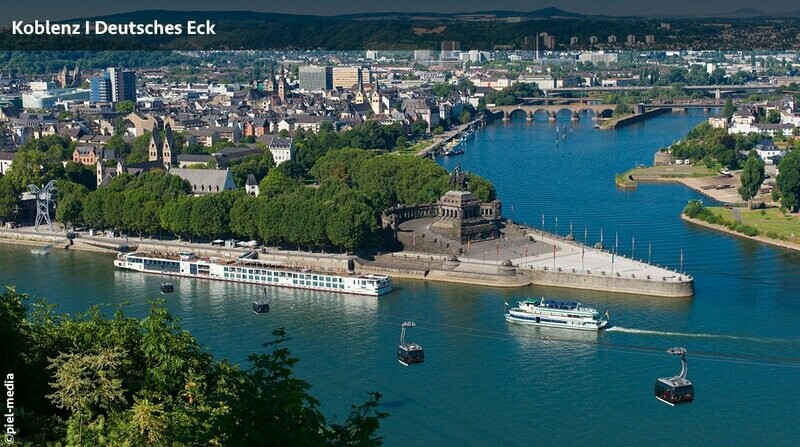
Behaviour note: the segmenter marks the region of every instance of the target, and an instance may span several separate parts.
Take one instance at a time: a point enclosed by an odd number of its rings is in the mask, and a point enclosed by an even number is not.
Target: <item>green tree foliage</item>
[[[755,151],[751,151],[744,163],[741,178],[741,185],[738,190],[739,193],[743,199],[749,201],[757,194],[760,187],[765,178],[765,164]]]
[[[55,219],[61,223],[74,225],[84,223],[83,215],[84,201],[88,190],[84,185],[65,180],[57,181],[58,199],[56,206]]]
[[[190,185],[179,177],[158,170],[148,172],[136,177],[122,174],[114,178],[109,186],[87,193],[83,201],[83,220],[90,226],[100,229],[115,229],[127,232],[134,232],[140,235],[146,234],[151,235],[164,228],[171,229],[162,225],[162,209],[165,205],[174,201],[190,192]]]
[[[437,83],[432,87],[432,91],[435,96],[441,99],[445,99],[449,98],[452,93],[456,90],[456,86],[446,83]]]
[[[330,423],[320,410],[318,401],[308,393],[311,385],[293,376],[297,361],[285,347],[286,336],[282,328],[274,331],[274,340],[266,343],[264,352],[250,356],[246,370],[215,358],[202,347],[193,336],[179,326],[160,302],[151,303],[149,314],[141,319],[126,316],[120,308],[109,318],[96,307],[74,317],[55,314],[53,307],[41,302],[30,312],[26,296],[10,289],[0,295],[0,334],[5,342],[0,347],[0,362],[25,380],[18,380],[16,392],[17,440],[24,445],[107,445],[120,446],[149,445],[268,446],[272,445],[325,446],[380,446],[381,438],[377,433],[381,421],[387,414],[378,411],[380,393],[372,393],[365,403],[353,406],[349,417],[341,424]]]
[[[724,116],[729,122],[736,111],[736,108],[731,98],[729,96],[726,100],[725,104],[722,111],[722,116]]]
[[[543,95],[542,91],[538,87],[536,83],[516,83],[497,92],[491,92],[485,95],[485,104],[494,104],[498,106],[507,105],[513,105],[521,103],[525,97],[539,97]]]
[[[765,118],[767,123],[775,124],[780,123],[781,117],[780,112],[777,110],[772,109],[768,112]]]
[[[95,169],[73,161],[66,162],[64,169],[64,178],[68,181],[82,185],[88,190],[92,190],[96,189],[97,183]]]
[[[706,122],[698,125],[687,134],[686,138],[671,146],[672,154],[678,159],[691,159],[695,161],[705,160],[711,162],[715,161],[725,166],[735,168],[739,166],[739,152],[749,152],[761,138],[756,134],[745,135],[739,134],[730,135],[723,129],[714,129]]]
[[[0,221],[10,221],[16,218],[18,201],[20,190],[16,188],[12,181],[4,177],[0,177]]]
[[[126,100],[124,101],[120,101],[114,104],[115,111],[120,113],[127,114],[131,113],[133,110],[135,105],[134,101]]]
[[[800,152],[794,150],[788,152],[786,156],[779,162],[779,173],[776,179],[781,196],[781,205],[785,208],[793,212],[797,211],[800,204]]]
[[[131,148],[127,157],[127,163],[137,163],[147,161],[149,158],[149,147],[151,135],[151,131],[144,131],[143,134],[135,138],[131,144]]]
[[[264,148],[263,153],[249,156],[231,163],[230,168],[232,176],[238,188],[244,187],[248,175],[253,174],[257,180],[263,179],[271,169],[275,167],[272,155],[270,151]]]

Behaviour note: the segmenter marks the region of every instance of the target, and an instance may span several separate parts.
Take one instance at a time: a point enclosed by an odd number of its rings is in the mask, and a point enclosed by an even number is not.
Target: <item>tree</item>
[[[127,100],[117,102],[114,106],[115,111],[120,113],[127,114],[131,113],[133,111],[135,104],[133,101]]]
[[[766,121],[769,123],[775,124],[780,123],[781,119],[781,116],[779,111],[774,109],[768,112],[766,116]]]
[[[741,176],[741,185],[738,190],[743,200],[750,201],[758,192],[762,183],[765,178],[765,163],[758,155],[756,151],[751,151],[748,156],[744,164]]]
[[[16,217],[19,191],[5,176],[0,179],[0,221],[7,221],[12,220]]]
[[[722,114],[729,122],[736,111],[736,108],[731,98],[729,96],[726,100],[725,105],[722,110]]]
[[[800,151],[793,150],[788,152],[786,156],[779,162],[779,173],[776,180],[781,196],[781,205],[792,212],[797,211],[800,201]]]
[[[310,384],[294,376],[294,367],[298,361],[283,345],[287,338],[282,328],[273,332],[275,339],[265,344],[265,351],[248,357],[249,367],[242,368],[212,356],[189,333],[178,326],[161,302],[153,302],[145,318],[139,319],[125,316],[121,308],[111,317],[105,316],[97,306],[78,316],[56,315],[52,305],[42,303],[28,316],[27,295],[9,289],[0,295],[0,334],[5,343],[0,344],[0,364],[24,379],[17,382],[16,396],[18,433],[16,439],[23,445],[227,445],[236,447],[274,445],[379,446],[382,439],[376,434],[385,413],[378,411],[380,393],[372,393],[365,403],[353,406],[349,416],[341,425],[329,422],[319,408],[319,402],[309,394]]]
[[[429,123],[422,118],[418,118],[411,123],[411,129],[413,134],[417,136],[422,135],[428,131]]]
[[[92,190],[96,189],[97,185],[95,170],[78,162],[70,161],[66,163],[64,170],[64,177],[70,181],[84,186],[88,190]]]
[[[225,236],[230,232],[229,221],[229,210],[225,209],[223,204],[218,195],[210,194],[209,195],[201,196],[193,200],[191,215],[191,227],[192,233],[204,239],[208,239]]]

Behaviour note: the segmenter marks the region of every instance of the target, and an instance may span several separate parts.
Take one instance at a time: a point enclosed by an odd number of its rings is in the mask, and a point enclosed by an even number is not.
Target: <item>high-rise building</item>
[[[432,56],[432,54],[431,50],[414,50],[414,60],[419,61],[426,61],[431,60]]]
[[[360,85],[362,82],[362,68],[357,66],[339,66],[333,67],[332,76],[332,84],[333,88],[341,87],[347,89],[351,88],[355,85]]]
[[[304,66],[299,68],[298,77],[300,88],[306,91],[316,91],[331,90],[333,87],[333,71],[331,66]]]
[[[628,45],[635,45],[636,43],[636,36],[632,34],[629,34],[626,41]]]
[[[655,42],[655,35],[647,35],[646,34],[645,39],[646,44],[654,44]]]
[[[112,85],[108,72],[104,72],[90,79],[90,102],[112,102]]]
[[[596,36],[590,36],[589,41],[589,43],[593,45],[597,44],[598,40],[598,37]]]
[[[570,39],[570,46],[573,46],[578,44],[579,40],[579,38],[575,36],[572,36]]]
[[[440,60],[458,60],[460,56],[460,41],[441,41],[441,49]]]
[[[617,38],[616,35],[609,35],[607,41],[608,39],[608,43],[612,44],[617,42]]]
[[[136,101],[136,76],[134,71],[122,70],[113,67],[107,69],[106,72],[111,85],[111,102],[128,101]]]

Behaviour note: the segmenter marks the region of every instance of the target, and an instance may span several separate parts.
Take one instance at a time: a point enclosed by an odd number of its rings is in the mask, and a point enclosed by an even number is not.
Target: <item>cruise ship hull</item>
[[[122,269],[145,273],[210,280],[252,284],[264,286],[281,287],[371,296],[379,296],[393,291],[390,277],[373,275],[346,275],[285,268],[266,265],[253,265],[252,259],[248,264],[238,264],[234,262],[220,264],[196,259],[182,260],[153,258],[140,254],[128,254],[114,260],[114,265]]]

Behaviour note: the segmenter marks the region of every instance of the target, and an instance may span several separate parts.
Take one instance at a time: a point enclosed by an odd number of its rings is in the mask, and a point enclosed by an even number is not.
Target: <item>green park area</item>
[[[786,215],[781,212],[779,208],[766,208],[768,209],[746,210],[737,210],[743,225],[757,229],[759,234],[773,239],[777,239],[800,243],[800,216],[796,215]],[[707,209],[720,218],[730,222],[736,221],[734,214],[734,210],[720,207],[708,207]]]
[[[686,216],[693,219],[699,219],[711,224],[722,225],[733,231],[749,236],[762,236],[772,239],[796,243],[800,243],[800,216],[793,214],[785,214],[778,208],[768,208],[752,210],[737,209],[720,207],[704,207],[700,201],[691,201],[683,211]]]

